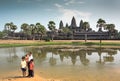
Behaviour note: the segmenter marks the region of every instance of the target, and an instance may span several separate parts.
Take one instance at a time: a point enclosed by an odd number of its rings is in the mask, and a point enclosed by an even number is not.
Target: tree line
[[[45,26],[38,22],[35,24],[29,24],[25,23],[21,24],[20,29],[22,29],[18,32],[24,34],[26,36],[26,40],[28,35],[32,37],[33,41],[37,35],[40,41],[42,39],[45,34],[46,36],[48,31]],[[100,28],[98,30],[98,32],[103,32],[102,28],[103,29],[110,33],[111,34],[118,33],[119,37],[120,36],[120,32],[117,32],[119,31],[115,29],[115,24],[107,24],[106,21],[101,18],[99,19],[98,19],[96,27]],[[60,22],[60,26],[58,30],[56,29],[56,25],[54,21],[49,21],[48,24],[48,28],[52,34],[51,35],[51,39],[53,40],[56,31],[62,30],[63,33],[72,33],[71,29],[70,31],[70,25],[69,27],[67,23],[66,26],[63,26],[63,22],[61,20]],[[8,35],[12,33],[14,38],[15,32],[17,29],[19,27],[12,22],[9,23],[5,23],[4,28],[4,30],[2,31],[0,31],[0,38],[2,38],[6,36],[10,36]],[[90,30],[91,30],[89,22],[84,21],[86,22],[80,21],[83,23],[79,25],[83,25],[82,26],[85,31]]]

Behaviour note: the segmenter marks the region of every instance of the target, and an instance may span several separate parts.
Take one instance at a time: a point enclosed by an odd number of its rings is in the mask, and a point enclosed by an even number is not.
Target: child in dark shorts
[[[25,60],[25,57],[22,57],[21,64],[21,68],[23,76],[24,78],[26,75],[26,68],[27,64]]]

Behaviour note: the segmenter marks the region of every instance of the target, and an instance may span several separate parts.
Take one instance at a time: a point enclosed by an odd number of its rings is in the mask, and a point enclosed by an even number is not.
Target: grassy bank
[[[34,46],[49,45],[83,45],[90,46],[95,45],[99,46],[97,45],[106,46],[120,46],[120,41],[114,41],[116,40],[112,41],[106,40],[102,41],[101,45],[99,41],[100,40],[90,40],[85,43],[84,40],[56,40],[48,42],[35,40],[0,40],[0,47],[13,47],[28,46]]]

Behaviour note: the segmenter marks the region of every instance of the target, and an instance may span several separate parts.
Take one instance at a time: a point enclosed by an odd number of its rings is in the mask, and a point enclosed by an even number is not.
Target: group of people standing
[[[22,57],[21,64],[21,68],[23,76],[24,77],[26,77],[26,70],[28,70],[28,74],[27,77],[34,77],[34,63],[33,56],[31,52],[29,52],[29,53]]]

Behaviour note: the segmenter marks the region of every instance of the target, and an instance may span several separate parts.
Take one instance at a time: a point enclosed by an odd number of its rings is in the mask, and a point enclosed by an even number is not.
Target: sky
[[[86,21],[89,22],[91,28],[96,31],[99,29],[95,27],[99,18],[101,18],[107,22],[105,23],[112,24],[110,23],[115,24],[116,27],[114,28],[117,29],[119,32],[120,30],[120,0],[0,0],[0,30],[1,32],[4,28],[5,23],[13,22],[18,27],[17,31],[20,31],[20,28],[21,24],[26,23],[31,24],[35,24],[38,22],[39,22],[47,28],[45,29],[48,29],[48,25],[47,27],[48,22],[52,20],[53,21],[56,23],[56,27],[58,30],[59,26],[59,22],[62,20],[64,25],[66,25],[66,23],[71,24],[71,20],[73,16],[74,16],[76,20],[77,26],[79,26],[80,20]]]

